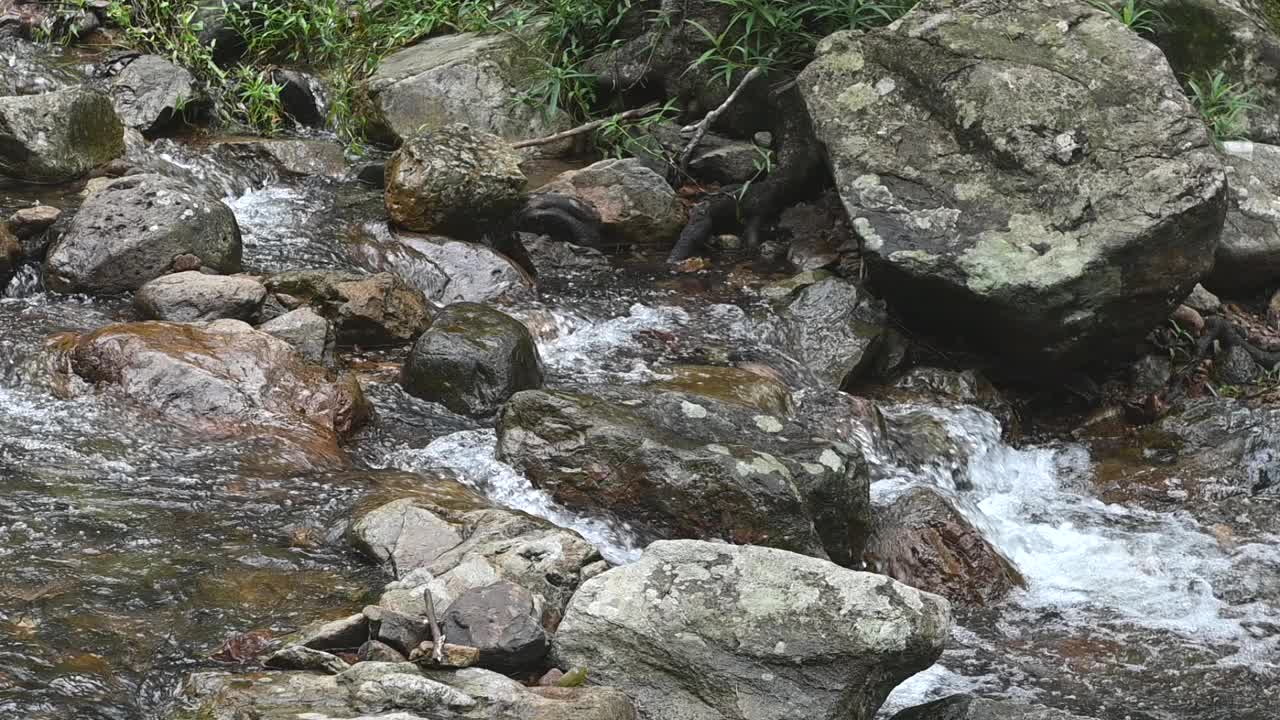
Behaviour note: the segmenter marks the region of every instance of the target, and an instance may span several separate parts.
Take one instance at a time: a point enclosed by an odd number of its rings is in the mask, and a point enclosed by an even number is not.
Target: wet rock
[[[450,641],[478,648],[480,652],[480,666],[498,671],[513,672],[534,667],[548,651],[548,637],[541,624],[541,613],[532,595],[524,588],[509,582],[501,582],[467,591],[454,600],[445,612],[441,622],[442,631]]]
[[[1215,314],[1222,310],[1222,302],[1217,296],[1209,291],[1201,284],[1197,284],[1192,291],[1183,302],[1183,305],[1187,306],[1203,314]]]
[[[1258,381],[1262,374],[1262,370],[1246,349],[1238,344],[1219,351],[1214,357],[1213,364],[1213,375],[1216,380],[1221,383],[1235,386],[1252,384]]]
[[[453,240],[448,238],[400,232],[394,234],[378,227],[377,232],[362,236],[350,249],[357,263],[372,272],[394,272],[433,302],[443,304],[462,302],[484,303],[512,300],[530,296],[534,285],[532,278],[510,258],[482,244]]]
[[[1134,390],[1141,394],[1157,393],[1164,390],[1172,376],[1172,360],[1166,355],[1146,355],[1131,364],[1129,371],[1130,375],[1130,383]]]
[[[131,61],[111,82],[110,93],[117,114],[125,125],[147,134],[161,130],[177,118],[187,104],[196,98],[195,78],[185,69],[160,56],[144,55]]]
[[[900,22],[865,34],[836,33],[819,44],[817,58],[800,76],[799,85],[830,164],[875,288],[909,323],[994,354],[1011,369],[1034,376],[1123,355],[1161,322],[1211,267],[1226,208],[1226,181],[1203,124],[1156,47],[1083,2],[1005,4],[1002,0],[980,0],[959,5],[949,0],[927,0]],[[1123,139],[1124,154],[1105,151],[1099,138]],[[1125,113],[1114,112],[1116,97],[1124,97]],[[1132,211],[1137,205],[1154,209],[1138,218]],[[1057,28],[1049,47],[1044,28]],[[932,88],[923,96],[908,88]]]
[[[525,200],[526,179],[519,167],[520,158],[510,146],[496,136],[459,124],[451,124],[411,137],[393,154],[387,165],[385,199],[387,211],[393,224],[407,230],[444,235],[464,240],[478,240],[489,226],[500,225],[511,218]]]
[[[942,596],[958,606],[983,607],[999,601],[1015,588],[1024,586],[1024,580],[1013,564],[985,539],[981,532],[970,524],[943,495],[929,488],[915,488],[896,499],[889,507],[877,510],[874,530],[867,544],[866,557],[873,569],[914,588]]]
[[[222,203],[181,182],[153,174],[139,174],[113,180],[85,201],[60,239],[50,248],[45,265],[46,283],[57,292],[117,293],[136,289],[170,271],[177,256],[188,254],[198,257],[204,267],[225,274],[239,273],[242,249],[240,232],[232,211]]]
[[[1194,337],[1199,337],[1203,332],[1205,325],[1205,321],[1199,312],[1186,305],[1180,305],[1174,311],[1171,316],[1171,320],[1177,324],[1179,328],[1189,333]]]
[[[301,645],[289,645],[274,653],[265,660],[263,665],[268,668],[284,670],[294,670],[315,671],[335,675],[344,671],[349,667],[347,663],[333,654]]]
[[[0,293],[9,282],[21,263],[23,248],[17,237],[10,232],[7,227],[0,226]]]
[[[353,545],[367,556],[380,563],[389,563],[399,575],[428,565],[461,542],[463,538],[453,523],[448,522],[433,512],[429,505],[413,498],[403,498],[372,510],[357,518],[350,531]]]
[[[611,268],[608,258],[597,249],[579,246],[566,242],[558,241],[542,235],[532,235],[525,233],[522,237],[522,243],[539,277],[561,278],[566,276],[578,274],[594,275],[608,272]]]
[[[346,461],[337,439],[360,426],[372,413],[355,378],[340,378],[318,366],[306,363],[288,344],[237,320],[222,320],[202,326],[156,322],[115,324],[77,337],[67,351],[67,367],[80,378],[100,386],[110,386],[116,392],[193,432],[216,438],[237,438],[251,433],[293,453],[299,464],[343,465]]]
[[[1172,479],[1169,498],[1179,501],[1216,501],[1233,496],[1276,495],[1280,488],[1280,479],[1274,469],[1275,458],[1280,457],[1280,410],[1270,407],[1251,408],[1239,401],[1226,398],[1204,398],[1187,401],[1181,412],[1173,414],[1159,422],[1143,443],[1151,457],[1160,461],[1162,472],[1156,477]],[[1141,482],[1144,478],[1134,477],[1131,482]]]
[[[694,366],[676,366],[663,372],[671,376],[652,385],[657,389],[688,393],[738,405],[773,415],[786,416],[792,414],[794,408],[790,391],[785,384],[776,379],[748,370],[729,367]]]
[[[1221,70],[1230,81],[1250,90],[1255,107],[1244,114],[1246,135],[1256,141],[1280,144],[1280,120],[1275,116],[1280,109],[1280,41],[1274,28],[1275,6],[1268,0],[1171,0],[1160,5],[1161,19],[1154,34],[1154,42],[1162,51],[1177,77],[1205,81]]]
[[[258,329],[283,340],[293,346],[303,357],[312,362],[328,365],[333,363],[336,339],[332,324],[309,307],[303,307],[282,314],[259,326]]]
[[[382,662],[397,663],[406,661],[406,657],[396,649],[378,640],[369,640],[359,647],[357,656],[361,662]]]
[[[828,278],[803,288],[787,299],[772,322],[771,336],[793,357],[801,360],[821,382],[834,389],[848,389],[876,369],[887,319],[883,305],[869,294],[852,283],[838,278]]]
[[[9,217],[8,226],[19,240],[25,240],[42,233],[56,223],[63,213],[59,208],[41,205],[18,209]]]
[[[587,204],[600,215],[606,239],[617,244],[667,248],[683,227],[685,217],[675,192],[663,177],[636,159],[608,159],[579,170],[572,170],[559,175],[537,191],[542,194],[558,194],[574,198]]]
[[[1093,720],[1082,716],[1073,714],[1065,711],[1012,701],[1001,701],[984,699],[966,695],[955,695],[926,704],[906,709],[894,715],[891,720]]]
[[[437,611],[449,607],[455,599],[470,589],[484,587],[500,581],[508,581],[527,589],[538,602],[544,627],[554,628],[578,583],[583,568],[600,560],[598,550],[576,533],[523,513],[492,508],[464,513],[460,519],[460,533],[465,539],[426,565],[408,572],[403,567],[401,579],[388,585],[380,601],[382,606],[413,615],[426,615],[424,591],[430,592]]]
[[[456,122],[510,140],[542,137],[572,125],[567,115],[560,111],[549,118],[542,109],[519,101],[531,84],[536,63],[530,63],[517,33],[480,34],[465,33],[428,38],[385,57],[365,84],[370,136],[389,145],[405,142],[423,130],[433,132]]]
[[[335,141],[315,139],[277,139],[241,138],[213,143],[207,148],[211,154],[228,162],[250,165],[265,165],[286,176],[339,178],[345,175],[347,168],[345,153],[341,145]]]
[[[952,623],[946,600],[911,589],[883,576],[849,571],[829,563],[769,548],[732,546],[694,541],[664,541],[651,544],[639,562],[611,570],[585,583],[575,596],[555,637],[553,652],[559,666],[589,666],[591,681],[617,686],[634,699],[642,719],[685,717],[764,720],[797,718],[870,720],[893,687],[939,658]]]
[[[341,345],[379,346],[403,344],[413,340],[431,325],[433,311],[418,291],[410,287],[397,275],[385,272],[370,276],[323,270],[306,270],[281,273],[265,279],[266,287],[272,292],[298,298],[334,324],[337,342]]]
[[[834,193],[825,193],[822,197],[812,202],[798,204],[784,210],[778,220],[776,232],[779,237],[789,241],[786,260],[801,273],[835,265],[840,261],[842,251],[852,245],[852,234],[843,208]]]
[[[543,378],[540,358],[531,334],[523,324],[498,310],[480,304],[460,303],[446,307],[437,315],[431,327],[418,338],[404,366],[401,382],[410,395],[442,404],[453,412],[473,416],[493,415],[514,393],[541,387]]]
[[[426,620],[420,617],[414,617],[392,610],[377,606],[367,606],[362,612],[369,621],[370,638],[386,644],[406,656],[430,635]]]
[[[282,108],[287,115],[300,125],[323,127],[326,122],[328,90],[319,78],[308,73],[292,69],[278,69],[272,72],[273,81],[281,87],[279,96]]]
[[[973,483],[969,474],[970,457],[968,448],[956,438],[946,421],[928,408],[915,405],[886,408],[884,412],[884,431],[895,465],[912,470],[914,475],[931,477],[946,488],[962,491],[972,489]]]
[[[0,96],[38,95],[78,85],[85,80],[80,73],[66,64],[56,62],[47,49],[38,44],[0,36],[0,51],[4,52],[5,62],[0,64]],[[0,17],[0,35],[4,32],[7,21],[13,17],[7,13]],[[27,5],[23,8],[34,8],[36,5]]]
[[[733,542],[769,545],[827,557],[804,489],[821,495],[837,484],[847,490],[836,506],[843,510],[825,524],[832,551],[848,555],[857,513],[847,505],[858,497],[839,478],[847,478],[848,465],[838,453],[826,448],[826,462],[800,462],[743,444],[737,432],[728,439],[685,430],[710,423],[707,406],[672,396],[676,407],[654,405],[652,396],[637,400],[651,405],[644,409],[612,399],[560,391],[526,391],[513,396],[499,417],[499,455],[565,506],[590,513],[610,515],[631,525],[643,539],[682,537],[719,538]],[[644,413],[685,416],[673,425],[660,425]]]
[[[185,322],[208,321],[222,319],[248,320],[255,316],[267,294],[266,288],[254,278],[246,276],[221,276],[189,271],[162,276],[143,285],[135,295],[134,304],[140,315],[145,319]]]
[[[476,666],[480,661],[481,654],[479,649],[471,646],[461,645],[445,642],[440,647],[440,659],[436,660],[434,643],[430,640],[422,642],[410,655],[410,659],[425,667],[438,668],[452,668],[457,669]]]
[[[123,126],[108,97],[99,92],[82,88],[73,88],[35,95],[0,97],[0,175],[35,183],[59,183],[79,179],[93,169],[121,155],[124,151]]]
[[[367,640],[369,633],[368,620],[362,612],[353,615],[326,622],[318,622],[307,626],[300,631],[297,638],[297,644],[317,650],[341,650],[359,647]]]

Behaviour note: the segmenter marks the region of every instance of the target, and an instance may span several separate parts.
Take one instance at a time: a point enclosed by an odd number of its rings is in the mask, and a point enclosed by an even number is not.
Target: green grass
[[[1206,74],[1200,78],[1189,77],[1186,81],[1192,101],[1200,113],[1216,142],[1221,142],[1244,137],[1248,128],[1247,112],[1261,108],[1253,102],[1253,93],[1237,84],[1229,82],[1221,70],[1210,75]]]
[[[1140,34],[1153,34],[1165,21],[1163,15],[1156,9],[1155,3],[1150,0],[1123,0],[1117,4],[1117,0],[1090,0],[1091,5],[1105,12],[1131,30]]]

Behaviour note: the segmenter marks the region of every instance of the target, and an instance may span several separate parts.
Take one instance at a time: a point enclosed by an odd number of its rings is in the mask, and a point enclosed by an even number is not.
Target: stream
[[[314,619],[348,612],[374,599],[385,577],[350,551],[341,536],[345,515],[384,472],[446,466],[498,503],[533,513],[581,532],[617,564],[639,554],[628,528],[567,512],[494,455],[494,431],[402,394],[395,384],[395,353],[361,358],[360,371],[380,420],[352,441],[358,471],[279,470],[258,448],[200,441],[107,395],[57,400],[34,359],[47,336],[134,318],[128,301],[48,294],[29,267],[0,296],[0,700],[0,718],[108,720],[167,717],[190,670],[224,665],[212,658],[231,635],[261,629],[280,635]],[[976,408],[885,404],[887,418],[925,412],[945,425],[973,489],[957,490],[954,472],[901,468],[890,454],[870,455],[877,504],[917,484],[939,487],[1023,573],[1029,586],[996,607],[957,613],[957,626],[941,663],[898,687],[881,714],[963,690],[1026,699],[1108,720],[1257,719],[1280,717],[1280,530],[1274,522],[1228,543],[1192,514],[1105,503],[1091,490],[1098,463],[1086,445],[1052,439],[1010,447],[995,416]],[[678,277],[650,264],[618,261],[614,272],[588,279],[560,278],[506,310],[535,328],[550,387],[649,382],[674,363],[738,353],[785,362],[751,318],[764,301],[713,273]],[[309,268],[364,269],[345,247],[349,228],[379,217],[380,194],[353,181],[283,177],[269,167],[217,161],[182,143],[161,141],[132,153],[132,163],[182,175],[220,197],[234,210],[244,235],[246,271],[263,272]],[[79,200],[36,188],[0,189],[0,213],[39,201],[72,208]]]

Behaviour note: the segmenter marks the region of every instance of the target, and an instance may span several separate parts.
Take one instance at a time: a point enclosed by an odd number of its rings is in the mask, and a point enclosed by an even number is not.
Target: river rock
[[[325,270],[306,270],[281,273],[265,279],[267,290],[300,299],[334,324],[337,343],[343,345],[380,346],[404,344],[413,340],[431,325],[433,311],[420,292],[410,287],[396,274],[384,272],[369,276]]]
[[[457,526],[434,513],[429,505],[414,498],[403,498],[374,509],[358,517],[350,531],[353,545],[370,558],[381,563],[389,563],[398,575],[428,565],[461,542],[462,537]]]
[[[90,383],[107,387],[192,432],[215,438],[238,438],[248,433],[264,437],[285,450],[293,451],[298,464],[344,465],[347,459],[337,444],[340,437],[359,427],[372,412],[353,376],[337,377],[323,368],[304,361],[290,345],[237,320],[221,320],[201,326],[158,322],[116,324],[76,337],[66,350],[69,370]]]
[[[553,193],[574,198],[587,204],[599,214],[607,238],[618,244],[667,248],[679,233],[684,223],[684,213],[674,190],[663,177],[648,167],[639,159],[605,159],[583,169],[567,171],[538,189],[538,193]]]
[[[0,52],[4,53],[5,62],[0,63],[0,96],[37,95],[78,85],[84,81],[82,75],[74,68],[65,63],[60,63],[41,45],[16,38],[0,37]],[[36,6],[28,4],[22,9],[31,9]],[[10,6],[10,11],[22,6]]]
[[[272,74],[273,82],[281,87],[279,95],[283,111],[297,123],[305,126],[323,127],[326,122],[329,91],[322,80],[315,75],[294,69],[275,69]]]
[[[1263,371],[1247,350],[1239,345],[1233,345],[1219,351],[1214,357],[1213,364],[1213,373],[1214,379],[1223,384],[1236,386],[1247,385],[1257,382],[1261,376]]]
[[[62,211],[56,207],[37,205],[16,210],[10,217],[8,221],[8,227],[19,240],[26,240],[42,233],[55,224],[62,217]]]
[[[196,97],[195,78],[185,69],[160,56],[144,55],[132,60],[111,82],[110,93],[117,113],[125,125],[147,134],[160,130],[180,115],[185,105]]]
[[[833,389],[848,389],[876,369],[886,331],[887,315],[882,304],[864,290],[846,280],[830,277],[803,287],[785,299],[776,316],[770,319],[770,336],[793,357],[801,360],[821,383]]]
[[[634,699],[642,719],[663,720],[671,718],[789,720],[796,718],[870,720],[893,687],[939,658],[952,624],[948,604],[942,598],[915,590],[883,576],[850,571],[824,561],[769,548],[686,541],[659,541],[649,546],[640,561],[607,572],[583,584],[571,603],[554,641],[553,654],[560,667],[589,666],[591,681],[617,686]]]
[[[480,652],[480,666],[498,671],[511,672],[532,668],[541,660],[548,650],[548,637],[541,624],[541,612],[532,595],[522,587],[509,582],[500,582],[488,586],[467,591],[454,600],[445,612],[441,621],[442,632],[452,642],[478,648]]]
[[[319,139],[282,139],[238,138],[211,143],[207,150],[215,156],[230,162],[248,165],[264,165],[285,176],[338,178],[343,176],[348,168],[343,147],[335,141]]]
[[[918,326],[995,353],[1011,369],[1034,376],[1123,355],[1160,323],[1211,267],[1225,212],[1226,182],[1204,125],[1157,48],[1082,0],[1008,4],[1002,0],[926,0],[899,22],[868,33],[839,32],[819,43],[816,59],[798,81],[862,250],[874,287],[902,317]]]
[[[1273,284],[1280,275],[1280,147],[1246,142],[1226,142],[1223,146],[1228,178],[1228,210],[1212,274],[1204,280],[1208,286],[1219,292],[1233,294],[1247,293]]]
[[[1203,314],[1214,314],[1222,311],[1222,303],[1218,296],[1209,291],[1202,284],[1197,284],[1189,295],[1184,299],[1183,304]]]
[[[508,257],[482,244],[414,233],[392,232],[383,227],[374,227],[372,232],[361,234],[349,250],[358,264],[372,272],[394,272],[433,302],[446,305],[459,302],[488,303],[530,298],[534,283],[527,272]]]
[[[312,362],[328,365],[333,363],[336,338],[332,324],[309,307],[302,307],[283,314],[259,326],[258,329],[283,340],[294,346],[303,357]]]
[[[794,406],[789,388],[779,380],[753,371],[734,367],[719,367],[682,365],[663,370],[669,377],[652,384],[657,389],[688,393],[753,409],[770,415],[787,416],[793,414]]]
[[[1145,452],[1159,463],[1151,472],[1131,474],[1114,479],[1115,486],[1102,485],[1104,497],[1131,497],[1144,487],[1153,487],[1158,494],[1156,499],[1182,504],[1190,501],[1194,507],[1232,497],[1275,496],[1280,490],[1274,470],[1274,459],[1280,455],[1280,410],[1266,406],[1252,408],[1238,400],[1226,398],[1201,398],[1186,401],[1180,411],[1161,420],[1144,439]]]
[[[392,156],[387,166],[385,198],[387,211],[393,224],[407,230],[439,234],[466,240],[479,239],[490,225],[500,226],[511,218],[525,200],[526,179],[519,166],[520,156],[500,137],[460,124],[450,124],[411,137]]]
[[[906,709],[894,715],[891,720],[1094,720],[1089,718],[1064,711],[1020,702],[991,700],[965,695],[955,695],[926,704]]]
[[[442,404],[453,412],[474,416],[491,416],[517,391],[540,388],[543,380],[541,362],[536,345],[528,329],[519,321],[493,308],[473,303],[460,303],[447,307],[438,314],[431,327],[418,338],[404,366],[401,381],[408,394]]]
[[[333,654],[301,645],[289,645],[269,655],[263,663],[264,667],[285,670],[296,670],[315,671],[335,675],[344,671],[349,667],[347,663]]]
[[[61,183],[77,179],[122,154],[125,150],[123,126],[108,97],[100,92],[83,88],[73,88],[34,95],[0,97],[0,175],[34,183]]]
[[[386,644],[400,653],[406,656],[429,636],[428,622],[424,617],[410,616],[406,614],[378,606],[368,606],[362,611],[369,623],[370,639]]]
[[[538,277],[557,278],[579,275],[589,276],[602,275],[610,271],[611,266],[607,257],[599,250],[553,239],[549,236],[521,233],[521,242]]]
[[[1024,580],[1013,564],[988,542],[979,530],[969,523],[943,495],[929,488],[917,488],[908,491],[886,508],[876,509],[874,530],[867,544],[866,557],[875,570],[917,589],[939,595],[960,606],[981,607],[997,602],[1015,588],[1024,586]]]
[[[347,650],[358,647],[367,640],[369,632],[368,618],[362,613],[356,614],[326,622],[322,621],[311,624],[301,630],[296,638],[297,644],[317,650]]]
[[[8,283],[20,265],[23,251],[22,246],[17,237],[4,226],[0,226],[0,293]]]
[[[191,322],[230,319],[248,320],[255,316],[267,294],[266,288],[256,279],[248,276],[227,276],[207,275],[192,270],[159,277],[143,285],[134,296],[134,304],[140,315],[145,319],[179,322]]]
[[[428,38],[385,57],[363,87],[369,111],[369,131],[374,138],[393,145],[408,140],[423,130],[431,132],[455,122],[510,140],[541,137],[572,125],[564,111],[547,114],[545,108],[522,102],[520,96],[530,89],[536,64],[529,61],[520,37],[513,33],[478,34],[466,33]]]
[[[118,293],[135,289],[173,270],[176,257],[193,254],[205,268],[225,274],[239,273],[242,253],[241,235],[233,213],[226,205],[181,182],[158,175],[142,174],[115,179],[85,201],[59,240],[50,248],[45,265],[46,282],[51,289],[62,292]]]
[[[362,662],[390,662],[397,663],[405,661],[406,657],[396,649],[387,644],[377,640],[369,640],[360,646],[357,652],[358,659]]]
[[[767,545],[843,560],[860,555],[867,525],[867,470],[855,453],[826,443],[789,443],[785,419],[751,412],[704,397],[667,393],[598,389],[596,395],[556,391],[525,391],[512,397],[498,419],[498,455],[565,506],[585,512],[610,516],[630,525],[641,540],[688,537]]]

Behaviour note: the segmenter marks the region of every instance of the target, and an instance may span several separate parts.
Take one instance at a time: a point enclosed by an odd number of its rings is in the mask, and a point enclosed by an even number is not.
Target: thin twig
[[[737,98],[748,84],[763,73],[763,69],[759,66],[753,68],[744,76],[737,86],[721,105],[709,112],[700,122],[695,125],[683,128],[684,131],[694,130],[694,135],[685,147],[680,158],[680,169],[686,172],[693,154],[713,123],[722,115]]]
[[[593,131],[608,124],[621,121],[641,118],[660,110],[661,106],[655,103],[651,103],[640,108],[630,110],[605,118],[589,122],[568,130],[544,137],[520,141],[512,144],[512,148],[519,149],[548,144]]]
[[[433,596],[430,589],[424,589],[424,597],[428,618],[430,632],[433,642],[433,660],[438,665],[443,664],[443,647],[445,639],[438,624],[434,606]]]

